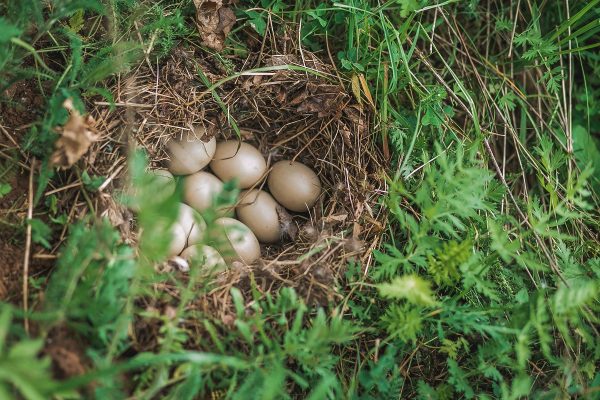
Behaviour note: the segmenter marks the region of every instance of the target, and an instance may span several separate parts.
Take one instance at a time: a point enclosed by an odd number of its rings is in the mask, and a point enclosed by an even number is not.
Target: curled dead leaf
[[[232,2],[225,0],[194,0],[194,4],[196,8],[196,22],[203,45],[218,51],[222,50],[226,38],[236,21],[235,15],[231,8],[227,6]]]
[[[57,129],[62,136],[55,142],[55,149],[50,159],[51,165],[66,168],[71,166],[77,162],[88,150],[91,144],[99,137],[94,127],[95,123],[94,119],[90,116],[82,116],[74,107],[71,99],[66,99],[62,106],[70,113],[69,118],[63,127]]]

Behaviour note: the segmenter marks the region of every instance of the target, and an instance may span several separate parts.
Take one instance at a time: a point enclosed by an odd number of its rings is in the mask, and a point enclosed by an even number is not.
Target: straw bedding
[[[373,265],[371,251],[378,246],[385,222],[385,212],[378,202],[386,189],[380,155],[370,130],[369,109],[345,91],[343,82],[334,69],[309,52],[288,48],[286,54],[256,55],[243,60],[229,59],[218,61],[200,50],[177,49],[171,57],[154,66],[147,59],[136,69],[116,82],[113,92],[117,106],[112,111],[106,103],[97,102],[93,113],[102,139],[95,143],[86,161],[95,173],[109,177],[98,195],[98,213],[109,218],[119,228],[125,240],[135,244],[135,217],[115,201],[111,191],[117,190],[126,175],[127,153],[134,147],[142,147],[147,151],[153,167],[163,167],[166,156],[164,145],[169,138],[181,134],[195,125],[204,125],[208,135],[220,139],[240,137],[260,149],[270,165],[282,159],[294,159],[314,168],[321,180],[324,191],[312,212],[293,216],[299,231],[295,238],[276,245],[262,246],[262,259],[254,266],[237,265],[216,277],[208,291],[201,291],[196,302],[199,311],[213,315],[227,323],[231,318],[230,288],[236,286],[245,293],[253,280],[260,291],[271,291],[284,286],[293,287],[305,301],[314,304],[343,301],[335,289],[343,283],[343,276],[349,261],[358,262],[363,273]],[[140,344],[152,340],[146,326],[139,326]],[[231,68],[250,72],[234,75]],[[166,285],[155,290],[177,290]]]

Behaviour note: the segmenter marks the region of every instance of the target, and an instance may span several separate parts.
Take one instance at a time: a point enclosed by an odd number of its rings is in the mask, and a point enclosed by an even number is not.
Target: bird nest
[[[284,286],[293,287],[307,302],[323,304],[341,297],[336,291],[348,263],[354,260],[365,272],[372,263],[372,250],[377,247],[384,227],[385,212],[378,205],[386,184],[380,163],[381,157],[370,129],[369,112],[345,91],[343,83],[333,68],[306,51],[222,62],[200,51],[178,50],[160,65],[143,64],[119,81],[114,89],[116,108],[111,110],[108,104],[97,102],[94,112],[102,139],[94,144],[91,152],[97,158],[92,166],[96,173],[109,177],[102,189],[100,212],[120,228],[124,239],[135,242],[133,217],[113,200],[109,186],[118,187],[119,178],[125,176],[127,154],[132,145],[146,149],[153,167],[164,167],[167,156],[164,146],[167,140],[200,125],[205,128],[208,136],[219,140],[241,138],[257,147],[267,159],[268,166],[282,159],[293,159],[311,167],[321,179],[323,191],[315,207],[309,213],[294,215],[299,232],[295,238],[276,245],[262,245],[262,258],[252,266],[240,265],[219,274],[211,291],[199,297],[198,306],[203,312],[218,312],[225,322],[231,302],[229,291],[234,285],[244,292],[253,280],[260,290],[269,291]],[[231,66],[248,72],[232,76]]]

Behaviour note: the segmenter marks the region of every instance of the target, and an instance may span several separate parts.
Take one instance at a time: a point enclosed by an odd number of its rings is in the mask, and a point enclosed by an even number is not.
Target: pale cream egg
[[[286,160],[277,162],[273,165],[267,180],[269,190],[273,197],[282,205],[289,210],[299,212],[305,212],[315,204],[321,192],[321,184],[319,179],[315,172],[303,164]]]
[[[188,247],[181,253],[181,257],[190,263],[193,267],[195,262],[199,263],[202,268],[210,270],[223,270],[227,268],[227,266],[223,258],[215,248],[206,245],[196,244]]]
[[[184,249],[186,245],[187,239],[187,235],[184,229],[181,225],[176,223],[176,224],[172,226],[171,231],[171,239],[169,248],[168,252],[168,256],[170,257],[179,255]]]
[[[236,209],[236,213],[240,221],[250,228],[260,242],[267,243],[274,243],[279,241],[282,236],[282,232],[279,217],[278,207],[281,211],[281,206],[277,203],[269,193],[261,190],[252,189],[241,193],[240,200]]]
[[[221,180],[212,174],[202,171],[187,176],[183,180],[183,192],[184,202],[199,212],[203,212],[213,206],[216,198],[223,188],[223,184]]]
[[[168,166],[169,171],[175,175],[188,175],[199,171],[211,162],[216,150],[216,141],[214,137],[205,141],[203,140],[206,133],[205,129],[200,126],[195,126],[193,132],[185,132],[182,137],[169,140],[166,146],[169,157]]]
[[[256,184],[266,172],[266,162],[263,156],[255,147],[250,144],[233,140],[230,140],[217,143],[216,150],[214,157],[210,164],[212,171],[223,181],[229,181],[237,177],[239,189],[243,189],[248,188]]]
[[[222,217],[215,221],[217,235],[215,244],[223,257],[227,262],[240,261],[247,264],[251,264],[260,258],[260,246],[256,237],[250,229],[241,222],[235,219],[226,217]]]

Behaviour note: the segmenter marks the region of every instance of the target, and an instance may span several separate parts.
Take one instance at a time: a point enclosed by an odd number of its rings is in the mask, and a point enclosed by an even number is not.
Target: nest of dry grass
[[[307,302],[322,304],[342,298],[335,290],[349,260],[358,261],[365,272],[372,264],[371,251],[378,246],[385,223],[385,213],[379,206],[380,197],[386,190],[381,164],[382,156],[373,143],[368,112],[345,89],[335,70],[311,53],[292,50],[285,54],[262,55],[239,62],[239,70],[263,67],[279,67],[284,69],[245,74],[221,84],[211,92],[198,76],[204,74],[212,85],[231,75],[214,58],[198,52],[178,50],[158,67],[145,62],[126,77],[116,83],[114,94],[117,107],[112,112],[105,103],[97,103],[94,112],[102,139],[93,145],[91,160],[96,173],[110,177],[101,192],[99,211],[120,228],[125,240],[134,241],[132,216],[125,209],[114,202],[111,192],[126,173],[127,150],[133,145],[145,148],[154,166],[159,168],[167,157],[163,146],[170,137],[179,135],[197,125],[204,125],[208,135],[222,139],[236,137],[232,121],[238,126],[243,139],[259,148],[270,165],[282,159],[294,159],[312,167],[322,180],[323,193],[310,215],[295,215],[294,220],[300,230],[296,240],[270,246],[262,246],[262,258],[256,265],[234,268],[218,277],[215,289],[198,299],[197,306],[226,322],[230,317],[229,289],[235,285],[243,291],[250,288],[250,274],[261,290],[269,291],[282,286],[293,287]],[[288,69],[285,65],[306,68],[301,70]]]

